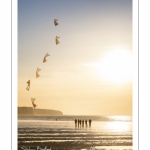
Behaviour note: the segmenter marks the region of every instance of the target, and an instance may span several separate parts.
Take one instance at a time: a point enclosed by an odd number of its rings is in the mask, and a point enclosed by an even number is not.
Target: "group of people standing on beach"
[[[89,127],[91,127],[92,120],[90,118],[87,122],[87,120],[81,120],[77,119],[79,120],[75,119],[74,122],[75,120],[75,127],[78,127],[76,126],[80,127],[84,127],[85,124],[85,127],[88,127],[88,121],[89,123]]]

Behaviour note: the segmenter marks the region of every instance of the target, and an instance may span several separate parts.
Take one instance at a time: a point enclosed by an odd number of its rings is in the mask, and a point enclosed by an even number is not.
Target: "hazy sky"
[[[64,114],[71,115],[132,115],[132,0],[18,0],[18,106],[27,106],[32,107],[31,101],[31,97],[37,98],[36,99],[37,108],[53,109],[62,111]],[[36,79],[36,69],[41,67],[40,78]],[[60,36],[60,44],[55,45],[55,36]],[[47,58],[47,62],[43,64],[43,59],[46,53],[51,54]],[[28,80],[31,81],[30,91],[26,90]],[[59,26],[54,26],[54,18],[58,19]]]

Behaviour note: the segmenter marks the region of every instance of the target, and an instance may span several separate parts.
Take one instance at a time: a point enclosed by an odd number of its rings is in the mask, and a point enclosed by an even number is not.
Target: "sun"
[[[105,80],[110,81],[108,82],[119,83],[131,82],[132,76],[132,55],[131,51],[127,50],[120,49],[116,49],[111,51],[106,54],[105,55],[97,65],[96,67],[98,75]]]

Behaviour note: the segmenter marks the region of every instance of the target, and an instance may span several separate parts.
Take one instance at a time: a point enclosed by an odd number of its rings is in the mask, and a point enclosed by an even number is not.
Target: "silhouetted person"
[[[57,119],[56,120],[57,122]]]
[[[75,126],[77,126],[77,119],[75,119]]]
[[[80,121],[80,127],[81,125],[81,119]]]
[[[84,120],[82,120],[82,127],[84,127]]]
[[[89,127],[91,127],[91,124],[92,120],[90,118],[89,123]]]
[[[85,120],[85,124],[87,128],[87,120]]]

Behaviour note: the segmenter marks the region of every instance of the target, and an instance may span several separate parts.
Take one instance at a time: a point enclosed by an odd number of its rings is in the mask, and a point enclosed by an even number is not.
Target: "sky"
[[[36,99],[37,108],[60,110],[66,115],[132,115],[132,33],[132,0],[77,0],[73,1],[67,0],[18,0],[18,106],[25,106],[32,107],[31,97],[37,98]],[[46,53],[51,54],[47,58],[47,62],[43,64],[43,59]],[[42,70],[39,72],[40,78],[36,78],[36,70],[38,67]],[[55,36],[59,36],[60,44],[55,45]],[[31,82],[29,91],[26,90],[28,79]],[[54,26],[54,19],[58,19],[59,26]]]

